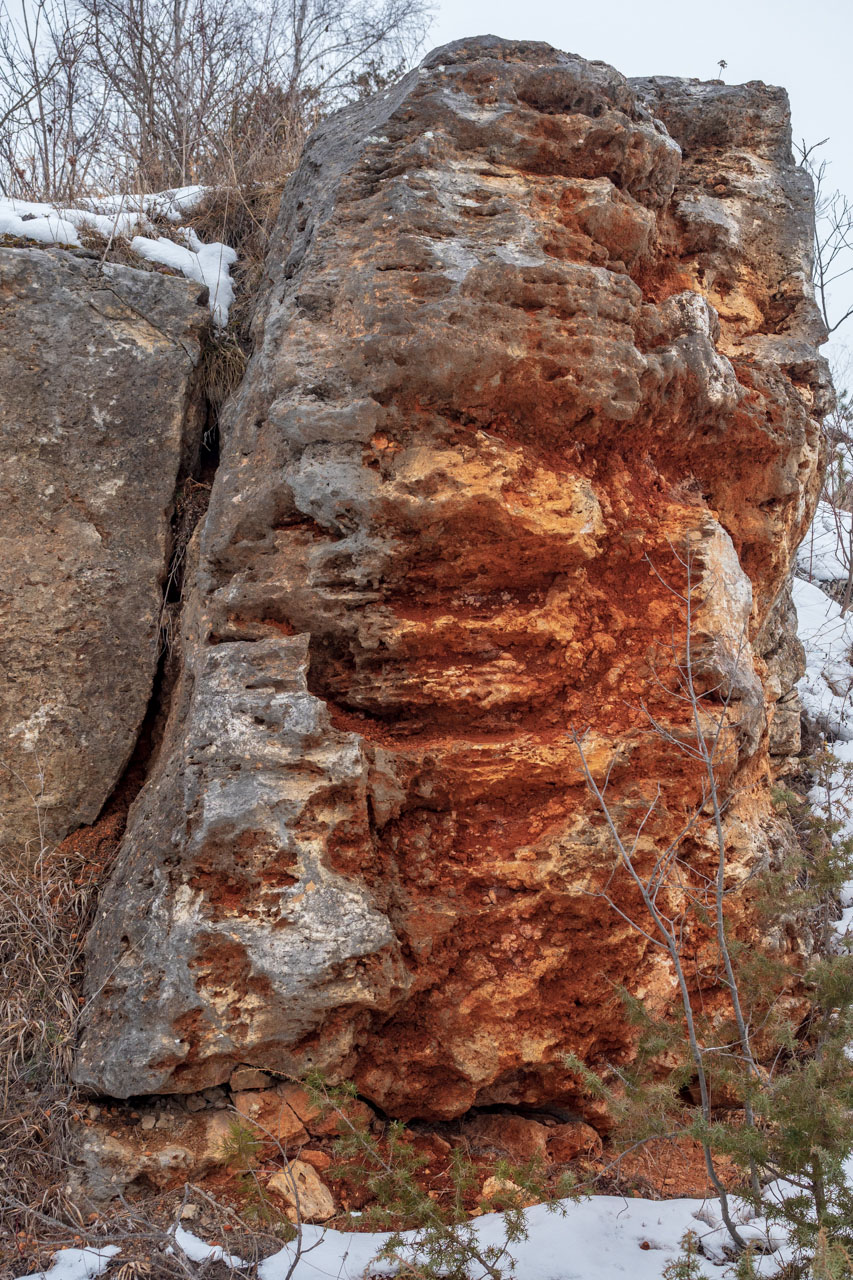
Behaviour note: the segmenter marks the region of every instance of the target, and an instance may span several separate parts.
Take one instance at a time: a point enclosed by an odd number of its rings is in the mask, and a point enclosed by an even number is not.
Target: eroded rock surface
[[[256,354],[232,408],[185,619],[183,678],[156,771],[139,800],[89,944],[90,1003],[76,1069],[83,1085],[118,1095],[195,1089],[225,1081],[238,1063],[293,1074],[311,1067],[354,1077],[363,1093],[396,1115],[455,1116],[473,1105],[583,1101],[561,1058],[570,1049],[592,1064],[625,1060],[633,1049],[614,984],[625,983],[660,1009],[673,997],[672,977],[656,952],[599,897],[614,857],[568,730],[586,730],[588,764],[599,780],[615,755],[609,791],[616,820],[631,830],[661,783],[662,797],[638,847],[647,858],[685,824],[701,792],[693,761],[650,730],[642,706],[680,732],[671,668],[685,641],[683,594],[691,590],[695,668],[712,714],[730,699],[720,784],[738,790],[726,820],[733,875],[778,855],[784,840],[768,800],[768,724],[793,662],[768,672],[761,654],[780,650],[778,598],[813,505],[826,372],[814,346],[823,333],[809,290],[810,187],[791,159],[785,95],[778,89],[659,80],[630,84],[613,69],[538,45],[483,38],[439,49],[398,85],[320,126],[287,190],[258,316]],[[684,852],[702,874],[715,854],[700,822]]]
[[[205,317],[200,288],[186,281],[53,251],[0,248],[0,560],[5,568],[0,588],[0,843],[14,852],[40,836],[50,843],[97,817],[133,750],[151,692],[158,655],[158,627],[168,555],[169,519],[178,471],[199,442],[200,423],[187,408]]]

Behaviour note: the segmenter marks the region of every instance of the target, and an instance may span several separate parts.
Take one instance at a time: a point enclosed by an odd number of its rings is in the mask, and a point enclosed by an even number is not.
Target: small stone
[[[198,1094],[187,1095],[186,1102],[187,1111],[194,1112],[204,1109],[207,1104],[203,1096]]]
[[[235,1119],[230,1116],[219,1113],[210,1115],[204,1118],[204,1127],[200,1141],[199,1156],[201,1161],[206,1165],[212,1164],[219,1165],[227,1163],[227,1152],[232,1142]]]
[[[480,1198],[489,1203],[496,1199],[507,1200],[514,1200],[520,1190],[517,1184],[510,1180],[491,1176],[484,1180]]]
[[[555,1163],[566,1163],[581,1156],[592,1157],[599,1155],[602,1150],[602,1141],[595,1129],[583,1122],[576,1122],[557,1126],[549,1131],[547,1150],[549,1159]]]
[[[452,1149],[451,1144],[434,1132],[427,1136],[427,1140],[433,1153],[438,1159],[449,1155]]]
[[[263,1133],[283,1143],[293,1142],[299,1144],[307,1140],[307,1133],[301,1119],[289,1103],[291,1098],[278,1087],[272,1090],[260,1090],[240,1092],[233,1095],[233,1102],[236,1109],[245,1119],[256,1124]]]
[[[303,1222],[325,1222],[335,1214],[335,1204],[331,1193],[312,1166],[299,1159],[289,1162],[287,1171],[282,1170],[271,1177],[267,1185],[269,1189],[280,1195],[294,1213],[287,1212],[291,1222],[296,1216],[296,1209]]]
[[[372,1124],[375,1118],[374,1113],[366,1104],[357,1099],[346,1100],[340,1108],[332,1107],[325,1109],[313,1102],[309,1094],[300,1086],[287,1083],[279,1085],[276,1090],[298,1117],[311,1135],[321,1137],[338,1134],[347,1128],[346,1120],[353,1124]]]
[[[513,1160],[524,1162],[538,1158],[544,1160],[546,1153],[546,1142],[550,1131],[543,1124],[521,1116],[509,1114],[486,1114],[478,1115],[464,1121],[461,1126],[462,1133],[477,1146],[493,1149]]]
[[[304,1148],[300,1152],[300,1160],[309,1164],[319,1172],[323,1172],[331,1166],[332,1160],[328,1154],[318,1149]]]
[[[212,1087],[202,1090],[202,1096],[208,1104],[215,1105],[220,1102],[226,1102],[226,1096],[225,1091],[220,1087]]]
[[[199,1206],[193,1203],[187,1203],[182,1208],[180,1212],[180,1219],[183,1221],[188,1221],[196,1219],[199,1213]]]
[[[272,1086],[272,1078],[265,1072],[249,1066],[241,1065],[232,1073],[229,1084],[233,1092],[248,1090],[261,1090]]]
[[[150,1131],[154,1129],[156,1122],[156,1118],[153,1114],[149,1114],[141,1118],[141,1124],[140,1126],[143,1131]]]

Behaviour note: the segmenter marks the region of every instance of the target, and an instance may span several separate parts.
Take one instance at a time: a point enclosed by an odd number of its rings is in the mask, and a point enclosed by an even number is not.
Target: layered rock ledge
[[[311,1067],[354,1078],[364,1094],[397,1116],[452,1117],[475,1105],[579,1100],[562,1058],[568,1049],[594,1064],[628,1059],[634,1043],[616,992],[621,983],[662,1009],[672,997],[672,977],[656,952],[597,895],[610,878],[614,856],[568,732],[585,729],[589,765],[600,779],[615,756],[609,790],[617,821],[633,824],[660,783],[662,797],[639,848],[648,858],[683,825],[702,793],[694,762],[649,728],[644,706],[676,734],[682,728],[669,677],[686,629],[681,595],[690,587],[695,658],[711,703],[729,702],[724,775],[731,874],[783,856],[785,834],[769,803],[769,730],[799,671],[785,621],[787,573],[815,503],[819,430],[828,380],[815,346],[824,336],[810,290],[811,185],[791,157],[786,95],[779,89],[659,79],[629,83],[613,69],[537,44],[482,38],[440,48],[397,85],[319,126],[288,186],[258,308],[255,355],[226,419],[220,463],[184,609],[184,665],[162,751],[137,804],[88,944],[89,1003],[76,1066],[80,1084],[115,1096],[194,1090],[227,1081],[239,1063],[295,1075]],[[683,854],[702,873],[715,851],[699,826]]]

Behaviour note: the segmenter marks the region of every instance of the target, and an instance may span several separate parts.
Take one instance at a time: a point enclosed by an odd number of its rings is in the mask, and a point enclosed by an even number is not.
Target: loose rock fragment
[[[292,1222],[298,1218],[305,1222],[325,1222],[334,1215],[336,1207],[331,1193],[312,1166],[300,1160],[289,1161],[287,1170],[276,1173],[269,1179],[268,1188],[282,1197],[288,1206],[287,1215]]]

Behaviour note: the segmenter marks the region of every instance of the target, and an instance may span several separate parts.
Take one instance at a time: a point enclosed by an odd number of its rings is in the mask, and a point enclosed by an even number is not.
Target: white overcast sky
[[[830,138],[821,153],[831,164],[829,175],[832,185],[853,196],[853,0],[657,0],[451,0],[438,0],[427,44],[430,48],[463,37],[488,33],[511,38],[544,40],[560,49],[607,62],[627,76],[661,74],[709,79],[717,77],[720,58],[729,64],[723,74],[728,84],[757,80],[785,87],[790,95],[795,139],[804,138],[811,143]],[[838,335],[853,348],[853,318]],[[843,295],[853,298],[853,276]]]

